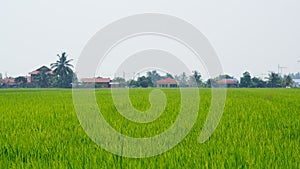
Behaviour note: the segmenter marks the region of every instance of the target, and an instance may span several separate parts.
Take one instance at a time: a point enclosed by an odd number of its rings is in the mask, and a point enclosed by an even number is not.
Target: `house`
[[[99,78],[83,78],[82,77],[81,82],[84,87],[92,87],[89,85],[95,84],[95,87],[98,88],[109,88],[110,86],[110,82],[111,82],[110,78],[103,78],[97,77]]]
[[[8,88],[13,87],[19,87],[20,83],[18,83],[14,80],[18,78],[19,77],[15,78],[10,77],[8,78],[0,79],[0,88],[2,87],[6,88],[10,87]],[[31,77],[29,76],[18,76],[20,77],[24,77],[26,80],[26,84],[30,84],[31,82]]]
[[[293,86],[296,87],[300,87],[300,79],[292,79],[294,84]]]
[[[126,86],[126,84],[125,83],[115,82],[111,82],[109,83],[111,88],[125,88]]]
[[[174,79],[170,78],[166,78],[161,80],[156,81],[157,87],[166,88],[173,88],[178,87],[178,82]]]
[[[47,74],[54,74],[53,71],[49,68],[45,66],[43,66],[29,73],[30,75],[30,82],[33,82],[37,81],[37,77],[40,73],[41,72],[43,71]],[[28,82],[28,79],[27,80]]]
[[[234,87],[232,88],[238,87],[238,80],[233,78],[231,79],[222,79],[217,81],[217,83],[219,86],[220,87]]]
[[[12,77],[8,78],[0,79],[0,87],[15,87],[16,86],[15,79],[16,78],[10,78]]]

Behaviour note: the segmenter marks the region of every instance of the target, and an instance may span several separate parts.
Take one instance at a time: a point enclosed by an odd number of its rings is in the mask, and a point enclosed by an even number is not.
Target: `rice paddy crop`
[[[202,144],[198,143],[198,139],[209,109],[211,96],[209,89],[200,89],[200,109],[198,118],[196,123],[185,139],[171,150],[153,157],[137,159],[118,156],[103,149],[92,141],[83,130],[77,118],[72,99],[72,91],[67,89],[11,89],[9,90],[0,90],[0,168],[300,168],[300,90],[294,89],[228,89],[226,103],[223,115],[217,128],[209,140]],[[121,116],[117,111],[113,103],[110,90],[96,90],[96,96],[99,107],[107,122],[119,132],[132,137],[150,137],[158,134],[170,127],[177,117],[176,113],[179,109],[178,105],[180,92],[176,89],[163,89],[168,101],[165,111],[156,121],[146,124],[134,123]],[[130,89],[130,98],[135,108],[144,111],[151,107],[147,97],[152,89]]]

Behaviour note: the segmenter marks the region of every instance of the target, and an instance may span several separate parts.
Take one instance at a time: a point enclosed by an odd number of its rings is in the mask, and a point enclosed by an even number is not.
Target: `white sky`
[[[24,1],[10,0],[0,0],[0,19],[1,23],[0,36],[0,73],[12,76],[25,75],[29,72],[43,65],[48,65],[57,60],[56,54],[65,51],[75,60],[72,64],[76,64],[76,60],[79,56],[81,51],[89,39],[99,30],[106,25],[123,17],[135,14],[152,12],[172,15],[185,20],[197,27],[208,39],[215,49],[223,66],[225,73],[238,77],[247,69],[251,74],[259,76],[270,71],[277,71],[277,65],[285,66],[284,73],[300,71],[300,63],[296,63],[300,58],[300,0],[294,0],[234,0],[218,1],[214,0],[206,1],[159,0],[143,1],[138,0],[134,1],[97,1],[45,0],[28,0]]]

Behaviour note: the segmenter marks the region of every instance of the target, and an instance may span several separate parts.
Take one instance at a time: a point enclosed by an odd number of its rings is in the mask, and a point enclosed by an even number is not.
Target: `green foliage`
[[[217,87],[218,85],[216,80],[214,79],[208,79],[206,82],[205,87],[209,88],[213,87]]]
[[[55,86],[55,82],[56,82],[55,76],[47,72],[47,70],[42,69],[37,75],[37,77],[36,75],[34,82],[35,80],[36,87],[43,88],[47,88]]]
[[[139,77],[137,81],[133,80],[131,80],[129,84],[130,84],[131,87],[143,87],[141,88],[153,87],[154,85],[150,76],[147,77],[143,76],[141,77]]]
[[[200,89],[201,100],[199,114],[196,124],[184,140],[168,152],[153,157],[142,159],[131,159],[111,154],[94,143],[84,132],[77,119],[73,104],[71,90],[66,89],[56,90],[38,89],[34,90],[0,90],[0,168],[126,168],[299,168],[300,162],[300,121],[299,117],[300,101],[300,90],[294,89],[228,89],[226,105],[221,121],[212,136],[207,142],[200,145],[197,141],[210,107],[211,93],[209,89]],[[121,133],[134,137],[149,137],[160,133],[169,128],[176,119],[180,106],[180,96],[179,89],[164,89],[168,102],[164,112],[161,117],[149,124],[138,124],[128,120],[119,114],[113,104],[110,90],[96,90],[96,98],[101,112],[109,124]],[[148,96],[152,89],[130,89],[130,96],[133,106],[140,110],[147,110],[150,106]]]
[[[18,77],[14,79],[16,80],[14,80],[15,82],[18,86],[19,87],[25,87],[27,82],[27,79],[25,77],[21,76]]]
[[[188,82],[188,77],[184,71],[183,73],[179,75],[175,75],[175,79],[179,82],[179,87],[188,87],[187,80]]]
[[[216,78],[215,79],[215,80],[226,79],[234,79],[232,78],[234,77],[227,74],[223,74],[225,75],[220,75]]]
[[[67,88],[73,87],[72,86],[72,82],[74,74],[73,70],[71,68],[74,66],[71,64],[70,63],[73,59],[68,60],[67,57],[67,55],[64,51],[60,56],[58,53],[58,60],[50,65],[53,70],[54,68],[54,72],[57,77],[57,83],[58,87]]]
[[[290,75],[286,76],[283,78],[283,87],[292,87],[293,85],[293,81]]]
[[[201,76],[200,72],[199,72],[195,70],[194,72],[193,70],[193,75],[192,75],[196,83],[197,87],[200,87],[200,85],[202,81],[201,80]]]
[[[243,73],[243,77],[241,77],[240,82],[240,87],[242,87],[249,88],[251,85],[252,81],[250,73],[246,71],[246,72]]]
[[[141,76],[143,77],[139,77],[137,81],[138,82],[138,86],[141,87],[145,88],[149,87],[153,87],[152,79],[149,77]]]
[[[164,77],[160,77],[162,76],[155,70],[151,71],[148,71],[147,73],[147,77],[150,77],[153,85],[156,85],[156,81],[160,80]]]
[[[252,81],[251,86],[249,87],[256,88],[263,88],[267,87],[267,82],[266,82],[259,78],[255,77],[253,77],[251,81]]]
[[[283,87],[282,86],[282,81],[280,76],[279,75],[279,74],[272,72],[273,73],[269,74],[268,83],[268,87],[275,88]]]
[[[167,73],[165,77],[166,78],[170,78],[174,79],[174,78],[171,74]]]

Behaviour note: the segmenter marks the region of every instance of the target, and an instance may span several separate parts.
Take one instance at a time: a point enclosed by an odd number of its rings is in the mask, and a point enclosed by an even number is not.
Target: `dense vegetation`
[[[196,124],[185,139],[175,147],[169,151],[160,155],[143,159],[132,159],[114,155],[104,150],[89,139],[78,122],[73,105],[71,90],[63,89],[26,90],[22,89],[12,90],[0,90],[0,117],[1,121],[0,130],[0,168],[181,168],[300,168],[300,118],[300,90],[294,89],[229,89],[228,91],[225,110],[219,125],[213,135],[207,142],[200,145],[197,141],[206,117],[210,102],[210,89],[200,89],[201,100],[199,117]],[[162,132],[171,125],[176,117],[176,102],[179,94],[177,89],[165,89],[164,91],[168,99],[166,110],[158,120],[142,126],[124,119],[116,110],[112,101],[110,90],[97,90],[96,95],[98,104],[105,118],[114,128],[123,133],[135,137],[148,137]],[[141,110],[149,109],[148,94],[153,89],[130,89],[130,97],[135,107]]]

